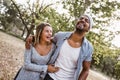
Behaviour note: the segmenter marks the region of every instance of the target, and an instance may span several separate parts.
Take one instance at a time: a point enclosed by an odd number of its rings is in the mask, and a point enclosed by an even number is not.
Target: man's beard
[[[84,28],[85,26],[84,22],[83,24],[76,24],[75,28],[76,26],[76,32],[79,33],[88,32],[88,30]]]
[[[75,27],[76,27],[76,31],[77,33],[81,33],[84,32],[84,27],[85,27],[84,23],[79,24],[81,23],[77,23]]]
[[[82,29],[80,29],[76,27],[76,28],[75,32],[79,33],[88,32],[88,30]]]
[[[81,33],[82,33],[86,30],[82,29],[80,29],[76,27],[76,28],[75,32],[80,34]]]

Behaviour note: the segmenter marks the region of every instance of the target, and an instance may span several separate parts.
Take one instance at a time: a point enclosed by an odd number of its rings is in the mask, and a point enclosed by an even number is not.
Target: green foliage
[[[120,61],[118,61],[118,62],[115,66],[115,70],[116,78],[119,80],[120,78]]]
[[[118,19],[116,18],[120,16],[114,16],[113,13],[115,11],[117,11],[117,9],[120,9],[120,3],[116,2],[118,1],[101,0],[83,0],[85,1],[81,0],[63,0],[63,2],[62,2],[64,6],[64,8],[68,10],[68,12],[72,18],[76,19],[77,18],[83,14],[83,13],[87,13],[93,16],[95,26],[94,27],[93,31],[88,33],[87,37],[92,43],[94,47],[94,52],[93,57],[92,66],[97,66],[95,67],[100,68],[100,70],[104,72],[105,69],[106,74],[111,75],[109,76],[113,76],[116,75],[115,72],[115,65],[117,62],[117,57],[120,50],[114,47],[114,49],[112,46],[110,42],[113,38],[115,34],[115,33],[112,32],[107,30],[106,27],[106,26],[110,27],[108,26],[111,19],[111,17],[113,17],[112,20],[116,19]],[[73,22],[73,26],[75,23],[74,19],[73,21],[70,22]],[[108,35],[105,34],[107,31]],[[97,32],[95,31],[94,33],[94,30],[97,30]],[[117,75],[118,77],[119,73],[117,73]]]
[[[117,57],[120,50],[116,47],[112,46],[110,42],[113,38],[115,34],[120,34],[120,32],[119,31],[115,33],[112,32],[107,30],[106,27],[107,26],[108,26],[112,16],[112,20],[117,19],[119,19],[119,16],[115,16],[114,17],[113,12],[118,10],[116,9],[120,9],[120,3],[114,0],[113,1],[107,0],[66,0],[62,0],[62,2],[63,8],[67,10],[69,15],[65,14],[66,13],[60,14],[56,11],[56,10],[49,6],[54,5],[52,4],[44,5],[43,3],[39,4],[39,0],[37,0],[31,5],[29,1],[27,3],[27,7],[24,5],[17,4],[15,1],[11,0],[3,0],[3,3],[0,3],[0,25],[2,25],[4,30],[11,31],[12,29],[16,27],[21,31],[22,31],[22,36],[26,34],[27,32],[28,36],[31,32],[32,34],[34,29],[35,29],[35,25],[36,25],[42,22],[48,22],[52,25],[54,32],[55,33],[59,31],[73,31],[76,21],[76,19],[84,13],[87,13],[93,16],[94,22],[94,28],[90,31],[86,37],[88,38],[93,45],[94,47],[94,51],[92,65],[93,66],[99,67],[101,70],[102,71],[106,70],[107,73],[105,73],[110,75],[113,74],[119,78],[119,63],[115,61],[117,61]],[[115,70],[116,73],[115,74],[114,72],[114,68]],[[106,35],[105,33],[107,32],[108,34]]]
[[[102,59],[101,59],[100,63],[100,67],[102,71],[103,72],[107,74],[108,75],[113,77],[114,75],[114,66],[116,63],[116,59],[115,58],[111,58],[111,56],[107,56],[105,57]]]
[[[3,30],[4,30],[10,33],[10,32],[18,35],[19,37],[20,35],[18,32],[17,34],[15,28],[22,30],[21,25],[22,27],[22,24],[20,20],[20,18],[19,20],[17,16],[18,14],[18,13],[10,1],[11,0],[4,0],[4,1],[0,3],[1,7],[0,8],[0,24],[3,28]]]
[[[6,8],[4,11],[6,10],[6,13],[2,13],[6,16],[7,16],[7,18],[5,17],[4,16],[5,20],[3,18],[3,22],[2,20],[1,23],[6,30],[6,27],[4,23],[4,21],[7,21],[7,23],[14,23],[14,26],[12,27],[16,27],[15,26],[17,22],[15,21],[19,21],[20,23],[19,23],[16,25],[20,25],[22,26],[20,27],[16,26],[18,29],[23,31],[21,35],[23,37],[27,32],[27,34],[26,38],[27,36],[28,38],[29,34],[33,34],[33,30],[35,29],[35,25],[38,23],[42,22],[43,20],[41,19],[46,17],[40,16],[45,12],[47,12],[46,9],[53,4],[45,5],[44,5],[42,1],[39,5],[39,0],[38,0],[32,4],[30,4],[30,0],[28,0],[27,4],[27,8],[26,5],[21,5],[17,4],[14,0],[6,0],[8,1],[4,0],[6,1],[3,1],[3,5],[4,7],[0,9],[3,9],[5,6]],[[11,2],[9,3],[7,3],[7,1]],[[9,4],[9,8],[8,6],[7,4]],[[22,23],[22,25],[20,24],[21,22]],[[7,13],[8,15],[5,14]]]

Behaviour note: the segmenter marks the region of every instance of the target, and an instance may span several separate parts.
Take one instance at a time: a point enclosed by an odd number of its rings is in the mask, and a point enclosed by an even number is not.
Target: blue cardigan
[[[47,68],[48,68],[47,64],[50,58],[54,51],[55,47],[54,43],[50,51],[47,55],[43,56],[40,55],[32,45],[31,45],[30,49],[26,50],[25,49],[24,60],[24,65],[21,69],[18,75],[17,75],[15,80],[43,80],[47,72]]]

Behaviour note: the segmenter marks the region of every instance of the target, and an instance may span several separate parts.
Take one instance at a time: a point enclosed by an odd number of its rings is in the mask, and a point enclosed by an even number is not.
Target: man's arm
[[[83,68],[80,74],[79,79],[80,80],[86,80],[89,72],[91,62],[89,61],[83,61]]]

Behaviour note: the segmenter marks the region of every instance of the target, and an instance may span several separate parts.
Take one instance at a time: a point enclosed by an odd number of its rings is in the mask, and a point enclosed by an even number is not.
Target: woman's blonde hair
[[[36,31],[34,44],[35,45],[39,43],[41,38],[42,32],[46,26],[50,26],[50,27],[52,26],[48,23],[41,23],[36,27]]]

